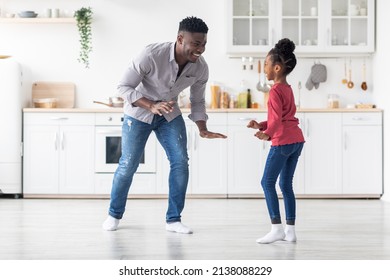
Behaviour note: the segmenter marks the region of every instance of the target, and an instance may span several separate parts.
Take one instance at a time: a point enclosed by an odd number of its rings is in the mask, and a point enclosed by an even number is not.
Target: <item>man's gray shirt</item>
[[[127,69],[118,86],[119,92],[125,101],[124,109],[124,113],[136,119],[151,124],[153,119],[154,114],[148,110],[131,105],[137,100],[143,97],[155,101],[176,101],[172,112],[167,114],[163,113],[168,122],[182,114],[177,103],[178,96],[185,88],[190,87],[190,91],[191,113],[188,117],[193,121],[203,120],[206,121],[208,117],[206,113],[205,100],[205,88],[209,77],[208,65],[202,56],[194,63],[189,62],[182,71],[179,77],[177,77],[179,67],[175,60],[175,42],[170,42],[166,43],[159,43],[148,45],[139,56],[136,57]]]

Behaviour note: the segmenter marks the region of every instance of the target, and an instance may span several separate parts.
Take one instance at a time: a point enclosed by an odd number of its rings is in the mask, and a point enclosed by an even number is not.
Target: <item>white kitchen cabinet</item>
[[[267,0],[228,0],[227,15],[228,20],[227,27],[227,51],[229,55],[238,56],[266,54],[274,45],[279,40],[283,38],[289,38],[296,44],[296,54],[321,56],[351,54],[365,54],[374,52],[375,46],[375,0],[277,0],[273,1]]]
[[[195,123],[193,122],[184,115],[187,131],[187,142],[189,161],[189,180],[187,193],[197,195],[221,195],[226,196],[227,192],[227,182],[228,178],[227,171],[227,145],[228,139],[207,139],[199,137],[199,131]],[[209,131],[227,134],[227,113],[208,113],[209,118],[207,122],[207,126]],[[163,156],[161,166],[163,173],[161,177],[163,187],[159,193],[168,193],[168,186],[169,164],[164,151],[160,147],[160,152]]]
[[[247,124],[252,120],[261,121],[266,120],[266,113],[262,112],[257,113],[234,113],[228,114],[228,180],[228,196],[255,195],[264,195],[261,184],[261,180],[267,155],[270,147],[270,142],[261,140],[254,136],[257,130],[247,128]]]
[[[294,42],[296,46],[296,53],[313,52],[320,52],[324,43],[321,37],[324,19],[323,11],[326,10],[321,5],[322,0],[280,0],[275,2],[276,7],[276,17],[277,19],[274,33],[276,34],[274,45],[280,38],[288,38]]]
[[[315,195],[318,194],[324,195],[333,194],[342,194],[342,153],[341,149],[342,135],[341,131],[342,113],[305,113],[302,125],[305,137],[304,156],[304,160],[305,194]]]
[[[274,41],[275,22],[274,15],[276,15],[274,1],[266,0],[229,0],[227,3],[227,14],[228,20],[227,25],[228,29],[227,40],[227,51],[230,54],[268,52]]]
[[[261,178],[262,178],[266,162],[271,145],[271,141],[263,141],[253,136],[257,130],[250,129],[246,127],[250,120],[263,121],[267,119],[267,114],[264,112],[258,113],[239,113],[229,114],[228,120],[229,126],[228,134],[229,138],[228,171],[229,176],[228,191],[229,196],[256,195],[263,196],[264,194],[261,184]],[[304,194],[304,175],[303,152],[297,166],[293,181],[293,186],[295,194]],[[281,191],[277,180],[276,189],[279,195],[281,195]]]
[[[322,34],[326,35],[325,42],[325,50],[334,53],[373,53],[375,50],[375,0],[340,0],[324,1],[326,13],[324,26],[326,26],[326,31]]]
[[[383,163],[382,112],[376,111],[364,112],[333,110],[315,112],[309,110],[296,113],[306,140],[295,174],[293,183],[295,194],[310,197],[380,197],[383,192]],[[86,195],[109,194],[112,183],[112,173],[95,174],[95,113],[51,113],[24,112],[24,121],[23,192],[25,196],[54,195]],[[209,113],[208,127],[210,131],[226,134],[228,139],[200,139],[197,125],[186,118],[190,175],[187,194],[220,197],[263,197],[261,179],[271,143],[254,138],[255,130],[246,127],[250,120],[262,121],[266,119],[267,113],[263,111],[255,111],[241,112],[230,111],[218,113]],[[158,144],[156,173],[135,174],[134,189],[130,194],[145,195],[167,195],[168,188],[169,163],[161,147]],[[276,191],[280,194],[279,186]]]
[[[382,117],[381,113],[345,113],[343,116],[343,153],[343,194],[348,195],[377,195],[383,193],[383,155],[382,132]]]
[[[93,194],[94,188],[94,114],[89,114],[69,113],[65,114],[57,113],[24,113],[24,151],[23,169],[24,177],[24,194]]]
[[[199,137],[199,130],[195,123],[190,120],[186,120],[188,131],[188,149],[190,161],[189,165],[190,169],[190,194],[218,194],[227,195],[227,153],[228,155],[227,145],[228,139],[207,139]],[[209,113],[209,119],[207,122],[207,126],[209,131],[227,134],[227,113]]]

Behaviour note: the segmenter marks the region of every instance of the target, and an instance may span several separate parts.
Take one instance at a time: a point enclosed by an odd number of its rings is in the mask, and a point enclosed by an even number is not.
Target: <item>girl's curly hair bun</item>
[[[285,75],[287,75],[292,72],[292,71],[295,67],[297,62],[295,54],[294,55],[295,46],[294,42],[287,38],[285,38],[278,41],[274,48],[272,48],[268,54],[270,56],[273,63],[279,63],[283,66],[284,70],[283,70]]]
[[[276,43],[275,48],[277,51],[285,56],[289,56],[293,53],[295,49],[295,45],[294,42],[287,38],[285,38],[280,40],[279,40],[277,44]]]

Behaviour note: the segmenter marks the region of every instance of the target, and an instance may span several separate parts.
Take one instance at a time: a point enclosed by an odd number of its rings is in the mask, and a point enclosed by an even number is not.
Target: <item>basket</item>
[[[40,98],[36,99],[33,99],[34,108],[55,108],[57,107],[57,103],[58,99],[56,98]]]

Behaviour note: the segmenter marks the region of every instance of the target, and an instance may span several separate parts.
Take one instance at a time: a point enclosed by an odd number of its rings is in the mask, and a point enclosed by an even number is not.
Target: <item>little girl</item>
[[[296,209],[295,197],[292,184],[294,174],[305,140],[302,132],[298,125],[298,119],[295,117],[296,109],[293,92],[290,85],[287,83],[286,76],[291,73],[297,62],[294,54],[295,44],[288,39],[282,39],[271,49],[267,55],[264,66],[264,70],[269,80],[273,80],[274,84],[269,93],[267,121],[258,123],[252,119],[246,127],[258,129],[255,136],[261,140],[270,141],[272,144],[267,159],[261,183],[264,191],[267,206],[271,221],[271,231],[263,237],[256,240],[259,243],[271,243],[276,241],[283,240],[292,242],[296,241],[295,227]],[[278,198],[276,190],[276,182],[279,175],[279,184],[283,195],[286,217],[286,226],[284,230],[281,221]]]

